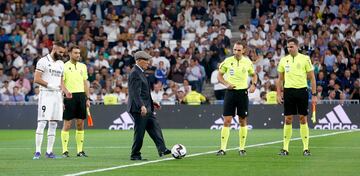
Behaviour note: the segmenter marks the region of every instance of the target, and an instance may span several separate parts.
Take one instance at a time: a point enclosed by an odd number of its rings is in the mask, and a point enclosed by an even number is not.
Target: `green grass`
[[[360,157],[360,131],[310,139],[311,157],[303,157],[301,140],[290,142],[290,156],[282,157],[277,155],[282,143],[247,148],[248,156],[240,157],[236,150],[228,151],[226,156],[217,156],[213,153],[196,156],[190,156],[194,154],[218,150],[220,131],[202,130],[162,130],[169,148],[174,144],[179,143],[184,144],[187,148],[189,157],[179,160],[169,160],[153,163],[94,173],[88,175],[132,175],[136,176],[145,175],[167,176],[172,175],[192,175],[201,176],[214,175],[218,176],[239,175],[324,175],[359,175]],[[34,130],[0,130],[0,175],[62,175],[92,170],[141,163],[128,160],[131,148],[133,131],[85,130],[85,150],[89,157],[85,158],[74,157],[76,153],[74,131],[70,131],[70,158],[57,159],[51,160],[43,157],[39,160],[32,160],[34,149]],[[282,129],[273,130],[249,130],[247,145],[251,145],[282,140]],[[157,156],[156,148],[150,138],[146,135],[141,155],[151,161],[164,159]],[[231,130],[228,148],[234,148],[238,146],[238,131]],[[61,154],[60,130],[58,131],[54,150],[56,154]],[[335,132],[314,130],[309,134],[316,135]],[[294,130],[293,138],[299,137],[299,130]],[[43,154],[46,149],[46,137],[43,144]]]

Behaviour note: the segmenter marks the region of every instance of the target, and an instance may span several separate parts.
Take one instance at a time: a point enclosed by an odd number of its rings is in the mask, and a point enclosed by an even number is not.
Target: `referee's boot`
[[[304,150],[303,152],[303,156],[311,156],[311,154],[309,150]]]
[[[226,155],[226,152],[225,151],[221,149],[222,150],[219,150],[216,154],[217,156]]]
[[[67,152],[66,150],[62,155],[63,158],[67,158],[70,157],[69,154],[68,150]]]
[[[86,155],[84,151],[82,151],[78,153],[77,156],[78,157],[88,157],[88,155]]]
[[[246,156],[246,150],[239,150],[239,155],[242,156]]]
[[[287,150],[281,149],[279,154],[277,155],[284,156],[288,156],[289,154],[289,152]]]

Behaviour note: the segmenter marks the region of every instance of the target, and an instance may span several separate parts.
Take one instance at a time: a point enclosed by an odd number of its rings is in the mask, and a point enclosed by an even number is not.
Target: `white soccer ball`
[[[185,158],[185,156],[187,152],[185,146],[181,144],[176,144],[172,147],[171,152],[173,157],[177,159],[182,159],[184,156]]]

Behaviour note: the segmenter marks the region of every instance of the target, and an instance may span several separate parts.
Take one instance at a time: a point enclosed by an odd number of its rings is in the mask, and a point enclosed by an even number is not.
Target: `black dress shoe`
[[[165,149],[165,151],[159,153],[160,158],[161,157],[165,155],[171,154],[171,150],[167,149]]]
[[[147,159],[145,159],[140,156],[138,157],[131,157],[130,160],[137,161],[147,161]]]

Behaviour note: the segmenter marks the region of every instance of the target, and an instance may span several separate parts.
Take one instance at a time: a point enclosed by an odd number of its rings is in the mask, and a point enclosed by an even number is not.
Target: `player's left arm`
[[[310,79],[311,83],[311,92],[313,96],[312,97],[312,103],[315,104],[317,103],[317,96],[314,94],[318,93],[316,91],[316,81],[314,73],[314,69],[311,62],[310,58],[308,57],[307,59],[308,61],[305,67],[305,69],[307,73],[307,78]]]
[[[85,68],[82,74],[84,83],[84,90],[86,97],[86,106],[89,107],[90,107],[90,98],[89,87],[88,78],[87,67],[85,64],[84,67]]]
[[[250,93],[253,93],[255,91],[257,82],[258,81],[258,77],[253,68],[253,64],[251,63],[249,71],[249,75],[252,76],[252,83],[250,87]]]
[[[90,107],[90,97],[89,88],[89,84],[87,80],[88,79],[84,80],[84,89],[87,100],[86,101],[86,106],[89,107]]]
[[[311,72],[307,72],[307,77],[310,79],[311,83],[311,87],[312,99],[312,103],[316,104],[317,102],[317,96],[314,94],[318,93],[316,91],[316,81],[314,73],[314,71],[309,71]]]

